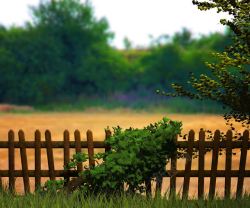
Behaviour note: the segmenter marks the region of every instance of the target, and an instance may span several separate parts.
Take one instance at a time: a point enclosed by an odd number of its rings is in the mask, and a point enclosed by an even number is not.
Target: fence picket
[[[228,130],[226,136],[227,140],[226,141],[226,160],[225,169],[226,173],[225,180],[225,187],[224,194],[225,198],[230,198],[231,188],[231,177],[232,161],[232,131]]]
[[[35,190],[38,190],[41,186],[41,134],[39,130],[36,130],[35,133]]]
[[[176,194],[176,181],[177,165],[177,155],[175,154],[174,153],[171,157],[170,172],[169,174],[170,178],[170,194],[171,196],[175,196]],[[176,134],[175,141],[177,144],[177,136]]]
[[[145,180],[146,192],[147,197],[153,196],[152,195],[151,180],[150,176],[149,178],[148,178]]]
[[[49,130],[46,130],[45,133],[45,138],[47,149],[47,156],[48,162],[49,174],[50,180],[55,180],[55,176],[54,171],[55,171],[54,166],[54,161],[53,152],[51,138],[51,134]]]
[[[236,195],[238,199],[239,198],[242,197],[243,187],[244,179],[244,175],[246,163],[247,152],[248,148],[247,145],[249,138],[249,131],[244,131],[243,136],[241,152],[240,162],[239,167],[239,171],[237,187]]]
[[[70,146],[69,142],[70,138],[69,135],[69,131],[67,130],[65,130],[63,135],[64,143],[64,167],[68,167],[67,166],[70,161]],[[67,170],[64,176],[64,185],[65,187],[68,183],[70,178],[69,175],[69,170]]]
[[[88,130],[87,133],[87,139],[88,149],[89,163],[89,167],[93,167],[95,166],[94,153],[93,138],[93,136],[92,131]]]
[[[109,130],[105,130],[105,140],[107,140],[110,136],[111,138],[111,131]],[[109,145],[105,145],[105,152],[107,152],[111,150],[111,147]]]
[[[159,193],[160,195],[162,188],[162,184],[163,178],[162,173],[157,173],[156,178],[156,193]]]
[[[193,149],[194,137],[194,132],[192,129],[189,133],[188,140],[188,144],[186,156],[185,173],[183,188],[183,191],[182,198],[187,198],[189,189],[190,179],[190,174],[192,162]]]
[[[9,146],[8,150],[9,164],[9,189],[12,193],[15,189],[15,179],[14,175],[15,167],[15,158],[14,141],[14,131],[12,130],[11,129],[8,133],[8,140]]]
[[[212,156],[211,174],[210,181],[209,194],[209,198],[213,199],[215,194],[216,182],[216,178],[218,163],[219,144],[220,138],[220,131],[218,130],[215,131],[214,140],[214,144]]]
[[[81,145],[80,132],[81,131],[77,130],[74,132],[75,142],[76,147],[75,149],[76,153],[81,153]],[[80,163],[78,164],[77,165],[77,171],[80,172],[83,170],[83,165],[84,164]]]
[[[204,130],[200,130],[199,135],[199,152],[198,169],[198,198],[203,198],[204,196],[204,164],[205,149],[204,146],[205,138],[205,134]]]
[[[20,148],[21,162],[22,166],[23,180],[25,193],[29,193],[30,191],[30,187],[28,171],[28,166],[26,150],[25,143],[25,136],[23,131],[21,129],[18,133],[19,138]]]

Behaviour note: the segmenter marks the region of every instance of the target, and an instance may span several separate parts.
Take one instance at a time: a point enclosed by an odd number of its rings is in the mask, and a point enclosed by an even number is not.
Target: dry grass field
[[[7,140],[8,130],[13,129],[16,136],[19,129],[25,130],[26,140],[33,140],[35,130],[37,129],[41,130],[43,136],[42,140],[44,140],[44,132],[47,128],[51,131],[53,140],[62,140],[63,132],[67,128],[70,132],[71,140],[73,140],[73,134],[74,130],[79,129],[81,132],[81,137],[86,139],[86,131],[89,129],[93,131],[94,140],[104,140],[104,130],[107,126],[111,127],[119,125],[123,128],[127,128],[131,126],[137,128],[141,128],[151,123],[157,122],[165,116],[176,121],[182,121],[183,125],[182,134],[187,134],[192,129],[195,131],[196,139],[200,128],[208,129],[214,132],[217,128],[218,129],[225,133],[229,129],[222,116],[218,115],[200,114],[173,114],[138,112],[134,112],[127,110],[109,111],[95,110],[97,109],[83,112],[63,113],[33,113],[29,114],[7,113],[0,113],[0,140],[2,141]],[[55,169],[62,169],[63,161],[63,154],[62,150],[56,150],[54,155],[56,162]],[[7,151],[0,149],[0,169],[8,169],[7,155]],[[197,179],[191,177],[190,192],[191,195],[196,195],[197,189]],[[29,169],[34,169],[34,151],[29,150],[28,155]],[[217,191],[219,195],[223,194],[224,179],[217,179]],[[236,156],[233,157],[233,169],[237,169],[239,165],[239,158],[240,154],[238,150]],[[22,183],[21,178],[17,178],[16,183],[18,192],[23,192]],[[223,169],[225,166],[225,158],[222,154],[219,159],[219,169]],[[47,169],[46,151],[42,151],[43,157],[42,169]],[[206,159],[206,169],[210,169],[211,163],[211,154],[207,154]],[[20,157],[17,157],[15,163],[15,168],[21,170]],[[245,182],[245,187],[246,191],[250,192],[250,180],[246,179]],[[163,181],[163,191],[167,189],[169,182],[169,178]],[[183,179],[181,178],[177,178],[177,189],[180,189]],[[241,133],[244,131],[240,124],[235,124],[236,129]],[[178,168],[184,168],[184,160],[177,163]],[[205,179],[205,187],[207,193],[208,191],[209,179]],[[197,169],[198,160],[194,160],[192,169]],[[233,191],[235,191],[237,182],[234,178],[232,184]],[[247,166],[248,170],[250,167],[250,158],[248,153]],[[31,183],[31,188],[34,189],[34,181],[32,178]],[[16,155],[19,155],[19,151],[16,149]],[[15,139],[17,140],[17,135]]]

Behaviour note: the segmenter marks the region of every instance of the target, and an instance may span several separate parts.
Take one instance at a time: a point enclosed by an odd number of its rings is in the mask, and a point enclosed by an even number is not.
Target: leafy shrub
[[[165,167],[172,154],[176,154],[177,150],[175,140],[176,135],[180,133],[182,124],[181,122],[173,121],[164,117],[161,121],[147,126],[142,129],[135,129],[131,127],[123,131],[121,127],[113,127],[114,134],[105,141],[106,145],[110,146],[111,150],[104,153],[95,154],[94,159],[103,159],[102,163],[98,164],[94,167],[85,168],[85,170],[78,175],[82,180],[79,187],[84,194],[97,194],[104,193],[108,195],[118,193],[123,190],[123,184],[126,183],[130,186],[127,192],[134,193],[137,191],[141,193],[145,192],[145,188],[143,184],[146,180],[152,178],[157,174],[159,174],[165,171]],[[87,161],[88,157],[85,153],[76,153],[70,163],[64,168],[68,169],[75,168],[77,164]],[[44,185],[47,189],[51,189],[51,184],[48,183]],[[60,189],[61,183],[56,183],[54,187]]]

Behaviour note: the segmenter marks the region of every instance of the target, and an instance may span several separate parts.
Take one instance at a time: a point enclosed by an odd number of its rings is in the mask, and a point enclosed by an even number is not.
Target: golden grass
[[[2,141],[7,140],[8,130],[13,129],[17,135],[17,131],[20,129],[24,130],[26,136],[26,140],[34,140],[34,133],[37,128],[42,131],[42,140],[44,140],[44,132],[47,128],[51,131],[53,140],[63,140],[63,131],[67,128],[70,132],[71,140],[73,140],[73,134],[74,130],[79,129],[81,132],[81,137],[86,139],[86,131],[89,129],[93,131],[94,140],[103,140],[105,135],[104,130],[107,126],[111,127],[119,125],[124,129],[130,127],[141,128],[151,123],[157,122],[165,116],[176,121],[182,121],[183,125],[182,134],[187,134],[192,129],[195,131],[196,139],[200,128],[208,129],[214,132],[217,128],[218,129],[225,133],[229,128],[225,123],[225,121],[222,116],[218,115],[200,114],[169,114],[159,113],[135,112],[127,110],[113,111],[91,110],[83,112],[63,113],[43,113],[21,114],[4,113],[0,114],[0,140]],[[54,155],[56,163],[55,165],[56,169],[61,169],[63,164],[63,154],[62,150],[57,150]],[[7,154],[7,150],[1,150],[0,167],[2,169],[8,169]],[[34,150],[28,150],[29,169],[34,169]],[[197,179],[191,179],[191,185],[190,183],[191,194],[195,194],[197,190]],[[233,169],[237,169],[239,165],[239,158],[240,154],[237,150],[237,155],[233,157]],[[42,168],[47,170],[47,164],[46,153],[45,150],[41,152],[43,158]],[[225,166],[225,160],[224,156],[220,156],[219,161],[219,169],[223,169]],[[209,169],[211,165],[211,154],[206,155],[206,169]],[[19,177],[16,182],[18,192],[22,192],[22,181]],[[15,166],[16,164],[16,169],[21,169],[20,157],[16,157]],[[217,187],[224,187],[224,179],[217,179]],[[178,161],[178,168],[184,168],[185,160]],[[241,133],[244,131],[240,124],[235,124],[236,129]],[[245,187],[248,192],[249,190],[250,180],[246,179]],[[169,179],[165,179],[163,191],[168,187]],[[192,168],[196,170],[198,161],[194,160]],[[180,187],[183,179],[177,179],[177,187]],[[205,180],[205,189],[208,191],[209,180]],[[232,186],[234,191],[235,189],[237,180],[233,180]],[[223,188],[219,188],[217,191],[221,194],[223,193]],[[247,167],[250,165],[250,160],[248,156]],[[32,188],[34,185],[34,181],[32,178],[31,182]],[[19,156],[19,151],[16,149],[16,155]]]

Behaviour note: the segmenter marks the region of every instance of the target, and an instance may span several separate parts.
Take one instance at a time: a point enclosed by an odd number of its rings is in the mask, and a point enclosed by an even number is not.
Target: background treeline
[[[191,71],[198,75],[202,73],[211,74],[203,62],[208,61],[215,61],[210,52],[222,51],[231,41],[231,34],[226,30],[224,34],[216,33],[194,39],[190,31],[185,29],[169,38],[159,38],[151,42],[150,48],[130,48],[127,39],[125,42],[126,49],[118,50],[109,45],[114,35],[109,30],[108,22],[103,18],[98,20],[94,17],[92,5],[84,5],[76,0],[63,0],[61,1],[44,1],[37,7],[31,8],[32,14],[32,21],[27,23],[23,26],[14,26],[10,27],[0,26],[0,103],[9,103],[42,106],[54,103],[75,103],[91,99],[111,101],[113,100],[129,104],[134,103],[139,100],[144,103],[168,99],[155,94],[156,88],[171,91],[170,84],[176,82],[188,87],[186,82]]]

